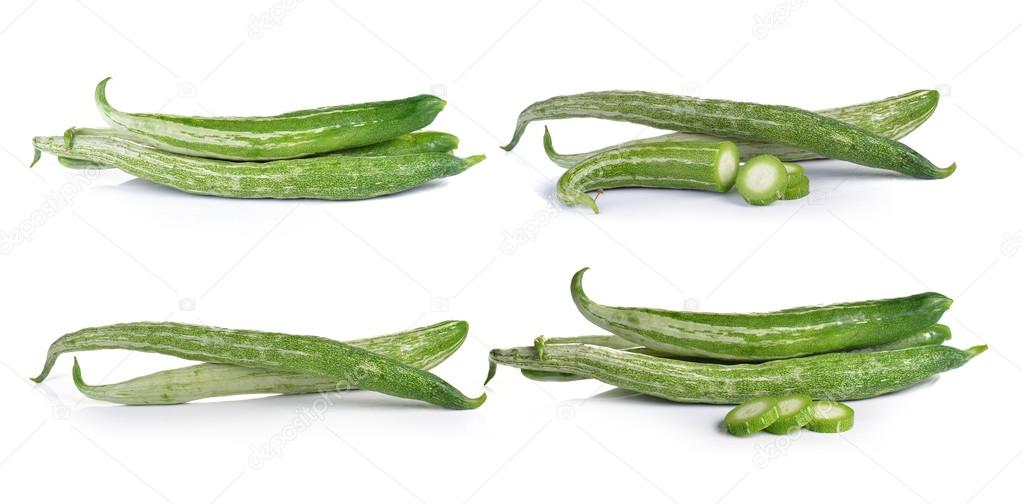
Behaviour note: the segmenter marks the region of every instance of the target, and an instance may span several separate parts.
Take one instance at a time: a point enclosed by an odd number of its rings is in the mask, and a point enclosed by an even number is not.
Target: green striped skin
[[[72,145],[66,148],[63,137],[37,137],[33,139],[34,148],[59,156],[72,157],[116,168],[149,181],[190,193],[237,198],[356,200],[401,192],[424,184],[432,180],[457,174],[483,160],[485,156],[474,156],[464,159],[445,153],[426,153],[395,156],[377,156],[369,157],[336,155],[255,163],[236,162],[193,157],[170,153],[117,137],[76,133]]]
[[[848,161],[865,166],[890,170],[923,179],[945,178],[954,172],[955,164],[941,169],[906,145],[845,122],[795,107],[696,98],[636,91],[606,91],[555,97],[532,104],[520,114],[512,140],[504,149],[509,150],[515,146],[530,121],[587,117],[631,122],[662,129],[704,134],[730,139],[783,144],[809,151],[825,157]]]
[[[734,361],[723,361],[705,358],[681,357],[643,347],[621,337],[610,335],[564,337],[546,338],[546,345],[580,343],[627,351],[665,358],[671,358],[699,362],[726,364],[734,364]],[[936,324],[919,331],[899,338],[888,343],[851,350],[851,352],[868,352],[900,349],[931,345],[940,345],[951,338],[951,331],[949,327],[942,324]],[[583,377],[566,373],[529,370],[523,369],[522,374],[527,378],[538,381],[566,382],[586,379]]]
[[[357,156],[395,156],[431,152],[450,153],[458,147],[459,139],[455,136],[447,133],[424,131],[411,133],[386,141],[376,144],[323,154],[318,156],[334,156],[338,155]],[[68,130],[72,145],[75,136],[84,134],[93,135],[105,135],[133,141],[140,144],[139,137],[120,130],[109,128],[102,129],[92,128],[75,128]],[[65,157],[58,157],[58,162],[63,166],[68,168],[89,169],[104,169],[109,167],[89,161]]]
[[[590,300],[581,287],[586,267],[575,274],[571,283],[571,295],[577,307],[586,318],[603,329],[651,349],[685,357],[700,357],[728,361],[761,361],[848,350],[888,343],[934,325],[952,303],[951,299],[936,293],[924,293],[900,298],[844,303],[825,306],[802,307],[764,313],[736,314],[675,311],[661,309],[616,307],[601,305]]]
[[[890,351],[863,353],[833,353],[753,364],[714,364],[662,358],[585,344],[549,345],[542,349],[543,360],[537,348],[494,349],[490,353],[491,362],[523,369],[568,373],[595,379],[623,389],[682,403],[737,404],[756,398],[802,392],[816,399],[851,400],[869,398],[908,388],[942,372],[957,368],[985,350],[987,346],[979,346],[964,350],[943,346],[926,346]]]
[[[557,182],[557,193],[560,201],[567,205],[585,204],[596,213],[600,213],[595,200],[585,193],[592,190],[628,187],[640,187],[700,190],[718,192],[728,192],[734,183],[738,162],[738,151],[732,142],[717,142],[713,143],[665,141],[611,150],[590,158],[564,173]]]
[[[109,168],[90,161],[77,159],[66,157],[57,157],[59,164],[67,168],[76,169],[104,169]]]
[[[352,388],[350,384],[330,378],[278,370],[205,363],[171,370],[161,371],[118,383],[103,385],[88,385],[84,381],[76,358],[73,374],[78,389],[86,396],[93,399],[130,405],[177,404],[205,398],[247,394],[297,394],[348,390]],[[388,357],[407,365],[425,370],[431,369],[453,354],[462,344],[467,336],[468,324],[463,321],[449,321],[395,334],[348,341],[344,343]]]
[[[60,354],[67,352],[109,349],[120,349],[159,353],[190,360],[291,372],[319,376],[358,388],[425,402],[451,409],[472,409],[480,406],[486,399],[485,394],[475,398],[467,397],[442,379],[430,373],[368,350],[325,338],[246,330],[229,329],[176,323],[140,322],[88,328],[64,335],[51,344],[42,373],[32,380],[39,382],[46,378]]]
[[[343,150],[325,155],[374,156],[393,156],[428,152],[451,153],[459,146],[459,138],[451,134],[440,132],[424,131],[406,134],[396,138],[375,144]]]
[[[142,136],[148,145],[170,152],[195,156],[240,161],[255,161],[296,158],[383,142],[420,129],[430,124],[447,103],[436,96],[422,95],[396,100],[319,108],[263,117],[194,117],[159,114],[136,114],[120,112],[109,105],[105,93],[108,77],[98,84],[95,91],[95,101],[104,119],[109,125]]]
[[[809,195],[810,189],[810,184],[808,176],[802,175],[795,175],[789,174],[787,177],[787,181],[782,198],[784,200],[793,200],[800,199]]]
[[[939,92],[932,90],[919,90],[867,103],[816,111],[819,114],[845,122],[894,140],[901,139],[925,122],[933,113],[937,106],[939,99]],[[625,145],[639,144],[667,140],[690,141],[715,141],[721,138],[693,133],[675,132],[663,135],[635,140],[611,147],[594,151],[572,154],[560,154],[555,151],[549,132],[545,129],[544,143],[545,151],[550,159],[561,167],[571,168],[586,158],[603,151]],[[761,154],[771,154],[785,161],[802,161],[822,158],[819,154],[784,145],[742,141],[736,141],[742,161]]]
[[[951,331],[948,326],[941,324],[936,324],[926,329],[883,344],[855,350],[853,351],[873,351],[896,350],[921,346],[940,345],[947,341],[951,338]]]

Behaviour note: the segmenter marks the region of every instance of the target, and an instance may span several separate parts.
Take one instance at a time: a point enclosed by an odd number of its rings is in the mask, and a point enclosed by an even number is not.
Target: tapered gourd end
[[[966,349],[965,351],[968,355],[970,360],[971,359],[982,353],[988,349],[988,345],[979,345]]]
[[[479,397],[473,398],[468,401],[466,405],[465,409],[474,409],[479,407],[486,402],[487,398],[486,393],[482,393]]]
[[[516,146],[525,130],[526,125],[525,123],[521,123],[516,126],[516,129],[510,142],[506,145],[501,147],[504,151],[511,151]]]
[[[557,156],[558,154],[554,148],[551,135],[548,127],[545,124],[544,129],[543,145],[545,152],[549,157]]]
[[[489,362],[489,366],[487,375],[484,382],[484,387],[493,379],[496,374],[497,368],[497,363],[491,359]]]
[[[95,89],[94,96],[96,103],[101,109],[110,107],[107,101],[105,91],[109,80],[112,78],[108,76],[100,81],[97,85]]]
[[[42,154],[41,150],[35,147],[34,151],[33,158],[29,166],[30,168],[35,166],[38,163],[41,158],[41,154]]]
[[[580,205],[584,205],[590,208],[594,214],[600,214],[599,208],[596,203],[595,199],[584,192],[573,189],[566,189],[559,187],[557,191],[559,200],[564,204],[568,206]]]
[[[480,154],[482,155],[477,155],[471,156],[465,159],[466,163],[466,168],[473,166],[485,160],[487,156]]]
[[[83,379],[79,363],[76,356],[73,360],[72,376],[75,386],[80,389],[87,386]]]

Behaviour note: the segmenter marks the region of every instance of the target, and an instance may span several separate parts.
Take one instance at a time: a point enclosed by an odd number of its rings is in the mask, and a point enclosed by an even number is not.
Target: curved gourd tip
[[[497,368],[497,363],[490,359],[489,364],[488,372],[483,385],[485,386],[493,379],[496,374]]]
[[[111,77],[106,77],[98,83],[95,89],[94,98],[97,106],[103,111],[110,111],[114,109],[109,104],[106,97],[106,86]]]
[[[957,165],[954,161],[951,165],[941,170],[943,174],[942,178],[946,177],[950,175],[956,171]]]
[[[35,147],[33,155],[33,158],[29,166],[30,168],[35,166],[39,161],[41,159],[41,155],[42,153],[40,149],[36,148]]]
[[[501,147],[504,151],[510,151],[515,148],[525,130],[525,125],[520,125],[522,126],[517,126],[512,138],[510,142],[506,145]]]
[[[971,359],[982,353],[988,349],[988,345],[976,345],[978,346],[970,347],[964,351],[968,354],[968,358]]]
[[[548,127],[545,124],[544,129],[543,145],[545,152],[549,157],[557,156],[558,154],[554,148],[551,135]]]
[[[83,380],[80,366],[76,356],[74,358],[73,362],[72,375],[73,381],[77,388],[82,388],[88,385]]]
[[[564,204],[569,206],[578,205],[584,205],[590,208],[595,215],[601,213],[595,199],[584,192],[573,189],[563,189],[559,187],[558,192],[558,197]],[[566,177],[569,172],[566,172]]]
[[[482,154],[480,155],[476,155],[465,158],[466,164],[466,168],[473,166],[485,160],[486,156]]]
[[[478,397],[469,399],[466,405],[466,409],[474,409],[479,407],[486,402],[487,396],[485,392]]]
[[[64,148],[69,150],[73,145],[73,143],[76,131],[76,127],[69,127],[63,134]]]

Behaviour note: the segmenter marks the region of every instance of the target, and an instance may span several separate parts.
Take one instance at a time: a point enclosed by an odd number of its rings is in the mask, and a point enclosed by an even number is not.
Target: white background
[[[753,1],[717,3],[579,1],[431,2],[142,2],[15,0],[0,6],[0,112],[0,229],[5,235],[0,270],[2,325],[0,340],[0,492],[6,502],[31,499],[174,503],[328,500],[438,503],[551,501],[740,502],[769,497],[795,501],[1005,502],[1021,491],[1023,349],[1019,321],[1023,237],[1018,90],[1023,8],[1010,2],[949,2]],[[855,403],[857,427],[846,435],[732,438],[719,430],[726,407],[680,405],[622,394],[594,382],[537,385],[504,368],[486,390],[491,399],[479,410],[454,412],[364,392],[330,395],[328,408],[316,396],[252,398],[168,407],[119,407],[83,399],[71,384],[69,355],[42,386],[30,384],[52,339],[81,327],[134,320],[169,320],[350,338],[386,333],[451,318],[470,320],[472,337],[437,372],[471,396],[480,392],[488,348],[528,344],[535,336],[594,333],[567,296],[569,277],[588,265],[587,290],[601,302],[725,311],[762,310],[936,290],[957,299],[946,318],[959,348],[986,342],[993,350],[934,382],[891,396]],[[500,152],[521,107],[552,95],[613,88],[660,91],[820,108],[871,100],[919,88],[939,88],[944,95],[937,113],[906,141],[940,165],[958,161],[960,171],[945,181],[922,181],[836,162],[809,163],[812,197],[762,208],[746,206],[739,197],[677,191],[615,190],[602,195],[600,216],[550,203],[559,169],[542,155],[540,124],[531,127],[514,154]],[[486,153],[490,159],[463,174],[406,194],[362,202],[237,201],[184,195],[111,170],[83,181],[48,157],[29,171],[31,136],[60,134],[68,126],[102,125],[92,103],[92,86],[111,74],[110,101],[123,110],[189,114],[252,115],[433,92],[450,102],[433,127],[460,135],[463,155]],[[173,359],[118,352],[80,353],[86,380],[102,384],[181,364]],[[560,150],[581,151],[655,132],[627,125],[579,120],[550,124]],[[275,456],[260,459],[252,449],[273,444]]]

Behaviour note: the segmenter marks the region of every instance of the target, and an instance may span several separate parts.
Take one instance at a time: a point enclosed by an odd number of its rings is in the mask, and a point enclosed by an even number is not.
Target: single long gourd
[[[705,134],[728,139],[783,144],[812,152],[825,157],[848,161],[865,166],[890,170],[923,179],[945,178],[955,171],[955,163],[944,169],[936,166],[916,151],[899,142],[837,119],[794,107],[698,98],[636,91],[602,91],[555,97],[530,105],[520,113],[512,140],[503,148],[508,151],[515,146],[529,123],[538,120],[588,117],[630,122],[663,129]]]
[[[934,113],[939,101],[939,92],[932,90],[918,90],[880,100],[853,105],[815,111],[821,115],[842,121],[894,140],[899,140],[925,122]],[[545,151],[550,159],[560,167],[571,168],[587,158],[607,150],[629,145],[638,145],[666,140],[687,141],[713,141],[722,139],[712,136],[693,133],[678,132],[630,141],[610,147],[588,152],[565,154],[556,152],[549,131],[545,129],[544,142]],[[761,154],[771,154],[785,161],[802,161],[822,158],[819,154],[785,145],[745,141],[736,141],[741,159],[745,160]]]
[[[481,155],[463,159],[447,153],[433,152],[391,156],[359,156],[333,155],[263,162],[235,162],[187,156],[167,152],[120,137],[77,132],[72,134],[70,143],[63,137],[37,137],[32,140],[36,150],[116,168],[149,181],[190,193],[237,198],[356,200],[401,192],[424,184],[432,180],[458,174],[486,158]]]
[[[584,317],[603,329],[650,349],[681,356],[707,358],[728,361],[761,361],[848,350],[888,343],[934,325],[951,304],[952,300],[940,294],[929,292],[907,297],[795,308],[771,312],[742,314],[675,311],[662,309],[605,306],[592,301],[585,293],[581,284],[587,267],[574,274],[570,289],[573,300]]]
[[[73,374],[76,386],[86,396],[93,399],[130,405],[177,404],[205,398],[247,394],[297,394],[348,390],[353,388],[351,384],[331,378],[274,369],[243,367],[230,364],[216,364],[206,363],[157,372],[122,382],[102,385],[90,385],[85,383],[76,359]],[[459,348],[467,337],[468,325],[465,321],[448,321],[390,335],[346,341],[346,344],[379,354],[416,368],[428,370],[441,363]]]
[[[95,89],[96,104],[105,121],[111,126],[141,136],[147,144],[166,151],[195,156],[240,161],[255,161],[296,158],[378,143],[418,130],[430,124],[447,103],[436,96],[422,95],[396,100],[336,106],[296,111],[273,116],[255,117],[195,117],[163,114],[125,113],[112,108],[106,97],[106,87],[110,78],[105,78]]]
[[[592,209],[594,213],[600,213],[595,200],[585,193],[592,190],[628,187],[641,187],[701,190],[715,192],[728,192],[735,182],[739,161],[737,147],[731,142],[690,142],[664,141],[614,149],[592,157],[565,172],[557,182],[557,193],[560,201],[567,205],[583,204]]]
[[[458,148],[459,140],[455,135],[442,132],[423,131],[406,134],[396,138],[375,144],[318,155],[319,156],[394,156],[433,152],[444,153],[450,153]],[[111,128],[74,128],[69,130],[69,136],[64,140],[73,144],[74,136],[83,134],[94,135],[105,135],[141,143],[137,135],[132,135],[124,131]],[[60,156],[58,160],[62,166],[69,168],[94,169],[104,169],[108,167],[89,161]]]
[[[471,409],[479,406],[487,399],[485,394],[475,398],[468,397],[440,378],[428,372],[402,363],[392,358],[334,340],[319,337],[164,322],[138,322],[88,328],[64,335],[51,343],[42,372],[32,380],[39,382],[44,380],[61,354],[67,352],[107,349],[121,349],[159,353],[191,360],[292,372],[318,376],[354,387],[421,401],[451,409]]]
[[[733,363],[733,362],[675,356],[653,350],[640,346],[633,342],[617,336],[601,335],[599,336],[560,337],[545,338],[546,345],[582,343],[639,353],[654,356],[710,363]],[[935,324],[923,330],[899,338],[888,343],[851,350],[853,352],[868,352],[893,350],[933,345],[940,345],[951,338],[951,331],[948,326],[941,324]],[[524,369],[520,372],[527,378],[538,381],[563,382],[581,380],[586,378],[566,373],[541,371]]]
[[[865,399],[908,388],[942,372],[957,368],[985,350],[987,346],[977,346],[964,350],[946,346],[924,346],[899,350],[859,353],[846,352],[825,354],[753,364],[714,364],[662,358],[585,344],[546,345],[540,338],[534,348],[495,349],[490,352],[491,363],[526,369],[568,373],[595,379],[631,391],[684,403],[735,404],[761,397],[800,392],[817,399],[846,400]]]

